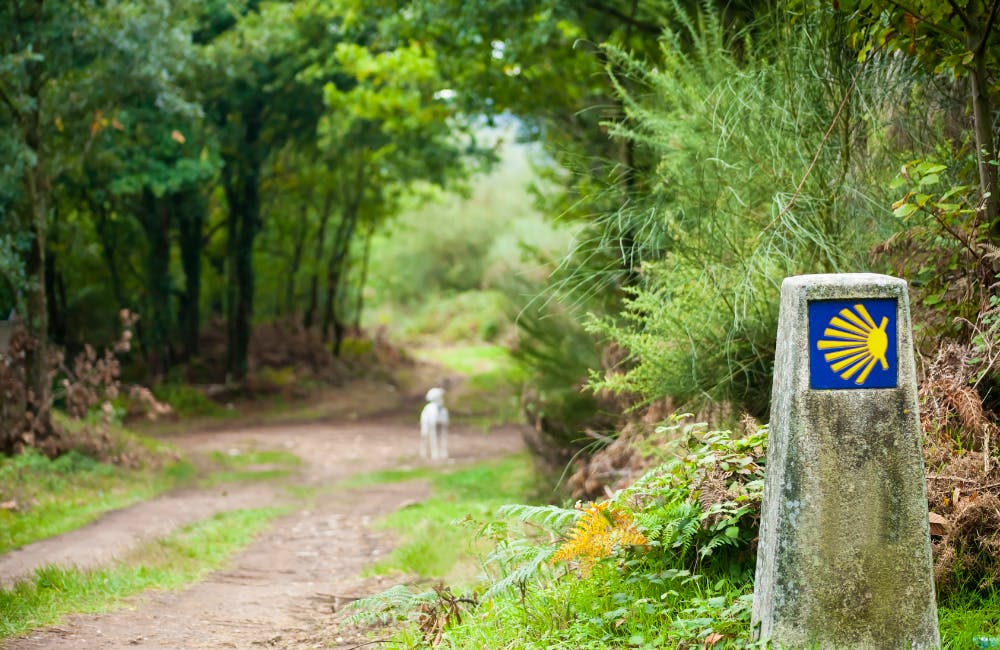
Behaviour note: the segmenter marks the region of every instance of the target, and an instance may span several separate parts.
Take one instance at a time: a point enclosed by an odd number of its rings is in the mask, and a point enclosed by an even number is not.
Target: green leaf
[[[924,298],[922,302],[925,306],[932,306],[938,304],[942,302],[942,297],[939,295],[932,295]]]

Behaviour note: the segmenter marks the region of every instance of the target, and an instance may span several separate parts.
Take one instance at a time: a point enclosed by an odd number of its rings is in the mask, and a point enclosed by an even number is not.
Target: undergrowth
[[[461,560],[471,552],[484,550],[475,522],[492,517],[503,504],[528,499],[534,487],[530,462],[525,455],[514,455],[501,460],[478,464],[430,477],[433,490],[431,498],[395,511],[379,525],[402,533],[403,539],[388,557],[372,566],[371,572],[378,574],[410,573],[426,579],[443,578],[466,582],[474,575],[474,568]],[[426,470],[418,469],[408,472],[379,473],[373,477],[360,476],[354,482],[358,485],[371,484],[372,477],[384,481],[397,481],[428,477]]]
[[[504,507],[477,523],[479,537],[492,540],[493,549],[482,557],[486,581],[464,601],[471,612],[460,618],[452,607],[434,607],[442,598],[440,591],[404,592],[398,589],[359,602],[356,623],[414,616],[395,638],[404,648],[437,643],[463,648],[596,648],[617,647],[652,648],[723,644],[733,647],[750,647],[749,631],[753,557],[749,544],[755,538],[764,471],[758,463],[766,443],[766,428],[738,437],[723,431],[707,432],[703,426],[673,424],[661,428],[660,433],[671,438],[671,458],[610,500],[574,508],[522,505]],[[428,610],[445,620],[429,626]]]
[[[182,383],[162,383],[151,389],[157,399],[169,405],[180,418],[203,417],[223,418],[232,417],[235,413],[210,399],[199,389]]]
[[[15,636],[32,629],[54,624],[67,614],[101,612],[113,607],[128,597],[148,589],[176,589],[200,578],[210,571],[219,567],[237,550],[250,542],[282,510],[269,508],[230,511],[186,527],[168,537],[146,544],[112,567],[85,571],[77,569],[48,566],[38,569],[32,577],[18,582],[12,588],[0,590],[0,638]]]
[[[402,623],[392,640],[401,648],[435,647],[508,649],[523,648],[759,648],[751,635],[754,554],[763,488],[767,427],[736,434],[674,420],[656,431],[666,440],[648,449],[663,461],[630,486],[607,500],[568,508],[551,505],[508,505],[496,509],[493,515],[477,520],[478,537],[491,541],[491,549],[480,554],[484,580],[464,593],[442,585],[417,590],[400,586],[356,603],[357,612],[350,620],[355,624]],[[1000,591],[967,589],[948,593],[938,604],[943,648],[966,649],[989,647],[1000,632]],[[429,542],[421,552],[433,552],[432,537],[441,546],[454,545],[446,532],[434,530],[422,537]],[[397,523],[411,528],[417,520],[404,514]],[[416,572],[412,565],[398,567]]]

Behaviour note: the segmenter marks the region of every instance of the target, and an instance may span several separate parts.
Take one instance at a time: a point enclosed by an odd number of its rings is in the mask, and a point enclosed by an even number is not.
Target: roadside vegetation
[[[474,559],[477,554],[487,551],[486,541],[481,534],[482,525],[493,518],[500,507],[510,502],[529,502],[538,498],[538,487],[528,456],[520,455],[497,461],[444,471],[413,470],[361,475],[350,481],[350,486],[421,479],[431,481],[432,495],[428,499],[406,506],[383,519],[379,525],[400,535],[400,540],[389,556],[373,565],[370,570],[375,575],[415,575],[425,580],[444,580],[465,585],[473,585],[478,572]]]
[[[0,316],[16,311],[0,342],[0,470],[14,482],[0,514],[13,530],[25,516],[23,540],[72,526],[95,514],[45,514],[50,491],[112,507],[154,494],[183,463],[141,487],[146,454],[109,431],[145,416],[223,420],[253,402],[281,411],[325,390],[333,407],[297,409],[292,417],[358,416],[352,405],[336,403],[336,386],[364,377],[389,395],[414,367],[402,345],[435,364],[432,384],[473,373],[447,388],[455,419],[484,426],[521,420],[535,469],[561,492],[547,502],[500,507],[495,495],[521,501],[519,465],[501,466],[515,478],[509,492],[496,466],[431,476],[439,495],[394,516],[414,534],[379,570],[449,578],[454,585],[399,587],[361,603],[357,620],[401,622],[395,644],[405,647],[749,647],[749,601],[771,393],[780,282],[795,274],[873,271],[908,279],[916,339],[928,501],[942,630],[947,648],[989,647],[1000,634],[1000,363],[1000,163],[1000,0],[777,0],[773,2],[649,0],[350,0],[43,3],[16,0],[0,5],[0,147],[9,170],[0,177]],[[483,581],[448,575],[456,559],[429,554],[438,538],[464,543],[466,529],[448,519],[460,509],[481,516]],[[216,457],[225,480],[293,472],[294,458]]]
[[[173,462],[162,470],[120,468],[74,451],[52,460],[37,452],[30,450],[18,456],[0,459],[0,497],[3,501],[0,511],[0,553],[83,526],[102,514],[150,498],[190,479],[195,471],[189,462]]]
[[[555,157],[572,169],[559,213],[576,226],[571,253],[551,261],[544,282],[507,285],[517,328],[510,342],[522,385],[521,406],[530,427],[525,436],[537,460],[549,465],[571,498],[549,506],[507,505],[482,530],[495,547],[479,556],[485,578],[477,585],[397,587],[359,603],[355,623],[405,622],[387,646],[476,648],[751,647],[750,604],[770,401],[778,286],[790,274],[871,270],[909,278],[918,339],[920,391],[935,569],[943,644],[949,648],[984,648],[1000,635],[996,605],[1000,550],[1000,481],[995,396],[995,244],[996,132],[984,138],[975,108],[987,106],[995,124],[997,89],[970,97],[977,75],[996,80],[998,31],[992,17],[999,3],[972,3],[958,10],[928,1],[910,12],[896,3],[780,3],[772,7],[640,3],[637,13],[658,35],[647,39],[629,22],[603,40],[593,60],[608,76],[604,128],[619,147],[601,166]],[[525,46],[519,64],[542,67],[545,54]],[[562,26],[599,31],[566,8]],[[975,20],[990,29],[955,40]]]
[[[20,581],[8,589],[0,589],[0,639],[16,636],[32,629],[54,624],[67,614],[103,612],[120,605],[128,597],[149,589],[179,589],[201,578],[211,571],[223,566],[233,553],[245,546],[276,517],[283,512],[279,509],[266,509],[229,511],[183,528],[166,537],[146,544],[132,551],[122,560],[109,567],[90,570],[50,566],[39,569],[31,578]]]
[[[53,460],[31,450],[15,457],[0,459],[0,553],[84,526],[110,511],[124,508],[175,488],[196,486],[205,487],[240,482],[283,479],[292,475],[301,463],[301,459],[287,451],[273,450],[223,453],[219,452],[191,459],[178,459],[177,453],[170,453],[162,464],[129,468],[99,461],[74,450]]]

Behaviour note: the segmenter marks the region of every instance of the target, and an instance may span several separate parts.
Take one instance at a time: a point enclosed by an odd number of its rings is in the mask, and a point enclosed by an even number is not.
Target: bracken
[[[648,543],[646,537],[636,528],[631,515],[627,510],[616,508],[609,501],[589,505],[568,535],[566,540],[552,556],[551,562],[578,560],[581,572],[586,576],[598,560],[611,556],[615,549],[630,545],[643,545]]]

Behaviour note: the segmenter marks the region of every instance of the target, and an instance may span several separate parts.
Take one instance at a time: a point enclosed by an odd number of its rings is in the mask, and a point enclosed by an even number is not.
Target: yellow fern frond
[[[551,563],[578,559],[582,573],[587,574],[595,562],[612,554],[616,548],[627,545],[640,545],[649,542],[636,527],[628,510],[620,510],[607,501],[588,506],[563,543],[552,556]]]

